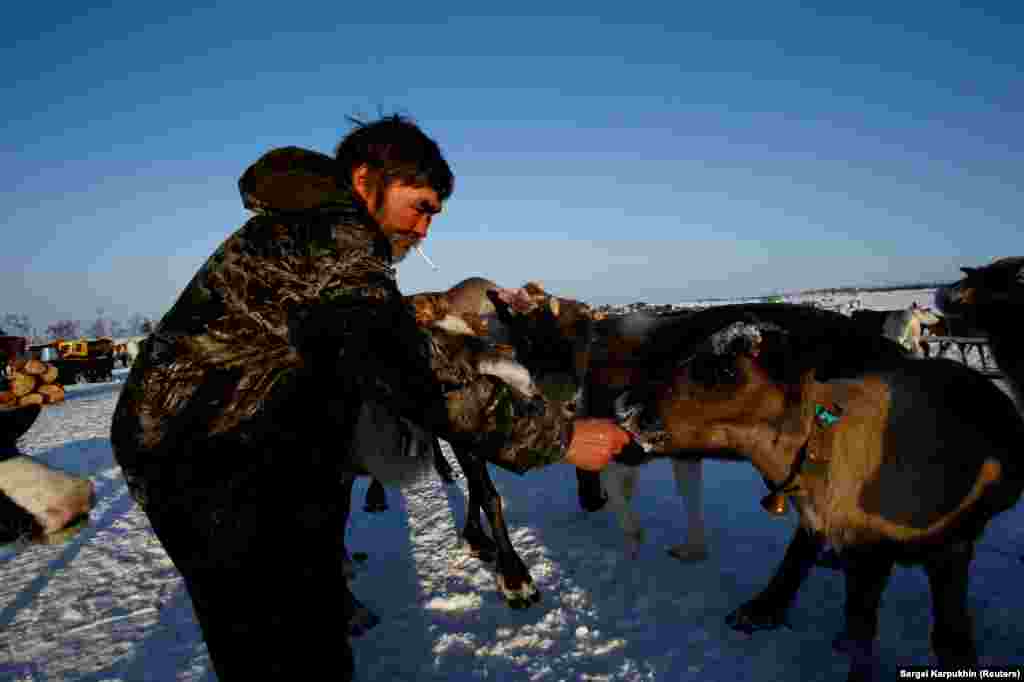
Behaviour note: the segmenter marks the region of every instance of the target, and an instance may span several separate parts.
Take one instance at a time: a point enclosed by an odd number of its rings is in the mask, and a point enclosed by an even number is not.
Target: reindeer
[[[1024,405],[1024,358],[1018,349],[1020,345],[1016,332],[1016,324],[1024,307],[1024,257],[1011,257],[997,260],[986,266],[960,268],[966,277],[936,291],[936,303],[949,319],[961,320],[967,325],[980,330],[988,337],[996,364],[1007,377],[1019,405]]]
[[[977,654],[966,604],[968,573],[975,543],[991,518],[1015,505],[1024,489],[1024,460],[1018,455],[1024,424],[1010,400],[982,374],[950,360],[911,359],[886,339],[862,334],[852,322],[826,317],[814,319],[805,311],[777,306],[728,306],[699,312],[665,335],[660,348],[651,353],[652,378],[619,401],[621,420],[651,456],[685,452],[726,459],[746,458],[759,470],[773,492],[761,503],[775,513],[784,513],[787,500],[796,507],[801,522],[770,585],[727,617],[730,627],[747,632],[778,627],[826,541],[839,551],[846,580],[845,627],[834,645],[851,656],[850,680],[871,679],[878,670],[874,643],[880,599],[895,562],[923,565],[932,591],[934,625],[931,640],[941,668],[952,669],[977,664]],[[734,352],[722,341],[740,325],[754,328],[762,338],[760,353]]]
[[[924,329],[940,322],[941,318],[926,307],[919,307],[915,300],[909,308],[896,310],[856,310],[851,313],[851,319],[860,324],[865,331],[880,334],[902,345],[909,351],[918,356],[927,356],[922,341]]]
[[[592,416],[614,416],[614,400],[644,373],[643,358],[650,341],[667,328],[681,323],[694,311],[675,311],[665,314],[655,315],[643,312],[605,319],[595,323],[596,336],[592,347],[587,385],[587,403]],[[617,517],[624,533],[626,553],[631,559],[638,556],[645,534],[630,506],[636,485],[638,470],[637,464],[646,460],[634,445],[608,465],[600,474],[577,471],[580,505],[589,511],[596,511],[607,502]],[[703,561],[709,556],[703,512],[703,469],[701,459],[674,457],[672,465],[677,492],[683,500],[687,521],[687,534],[684,541],[667,548],[668,554],[682,562]],[[586,479],[599,480],[597,489],[603,491],[605,500],[595,501],[595,486]]]
[[[576,412],[582,409],[580,390],[586,369],[591,313],[588,306],[547,294],[538,283],[530,283],[519,289],[505,289],[485,278],[473,277],[462,281],[445,292],[427,292],[405,297],[420,324],[431,336],[434,346],[435,374],[452,388],[449,400],[449,416],[453,426],[452,433],[444,434],[467,480],[469,494],[465,524],[460,534],[472,555],[488,562],[495,562],[497,587],[511,608],[525,608],[539,601],[540,595],[524,562],[516,553],[504,519],[502,501],[487,471],[486,460],[474,453],[480,447],[480,436],[493,429],[491,406],[484,401],[490,398],[462,391],[476,375],[491,376],[518,390],[519,410],[531,410],[538,392],[549,398],[557,408]],[[379,506],[386,499],[381,482],[375,478],[367,492],[366,507]],[[480,511],[485,511],[492,536],[484,531]],[[344,482],[344,494],[350,497],[353,478]],[[435,449],[435,462],[444,456]],[[507,468],[507,463],[491,462]]]

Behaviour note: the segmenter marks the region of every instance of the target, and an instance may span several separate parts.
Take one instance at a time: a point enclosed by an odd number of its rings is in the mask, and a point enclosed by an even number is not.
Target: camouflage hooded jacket
[[[395,283],[390,244],[350,189],[336,182],[333,158],[291,146],[266,153],[238,181],[245,207],[258,213],[214,251],[141,347],[114,413],[111,436],[114,452],[136,499],[144,503],[144,483],[166,465],[206,467],[226,445],[256,457],[294,447],[321,449],[320,456],[343,468],[359,407],[369,399],[433,431],[447,423],[446,400],[431,368],[428,339],[417,326]],[[510,426],[493,456],[522,470],[559,459],[564,448],[562,424],[535,424],[526,416]]]

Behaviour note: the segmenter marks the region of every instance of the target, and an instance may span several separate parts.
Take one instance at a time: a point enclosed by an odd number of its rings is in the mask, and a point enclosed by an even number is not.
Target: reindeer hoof
[[[697,546],[686,544],[680,544],[667,548],[667,553],[674,558],[684,563],[694,563],[704,561],[709,558],[709,552],[705,546]]]
[[[790,627],[786,617],[786,608],[777,608],[773,605],[755,600],[751,600],[729,614],[726,618],[726,624],[734,630],[750,635],[755,631],[777,629],[781,627]]]
[[[540,592],[529,579],[522,581],[519,588],[510,588],[503,576],[497,575],[497,582],[499,590],[503,595],[509,607],[518,610],[525,609],[540,601]]]

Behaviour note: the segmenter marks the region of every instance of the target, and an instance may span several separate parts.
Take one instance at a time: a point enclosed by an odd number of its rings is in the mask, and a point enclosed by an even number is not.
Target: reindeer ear
[[[537,281],[529,281],[521,288],[532,296],[546,295],[544,290],[541,282]]]
[[[534,309],[536,305],[527,291],[521,288],[514,289],[499,288],[488,290],[488,296],[497,307],[502,303],[512,314],[521,313],[527,313]]]
[[[548,300],[548,305],[550,310],[554,317],[559,317],[560,311],[560,305],[559,301],[556,297],[552,296]]]

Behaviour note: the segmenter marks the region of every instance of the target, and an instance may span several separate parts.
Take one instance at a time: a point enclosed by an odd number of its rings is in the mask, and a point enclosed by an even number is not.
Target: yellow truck
[[[112,381],[114,363],[113,340],[109,338],[89,339],[81,338],[76,340],[68,340],[60,339],[56,342],[57,358],[49,361],[59,369],[58,382],[65,385],[80,383]]]

